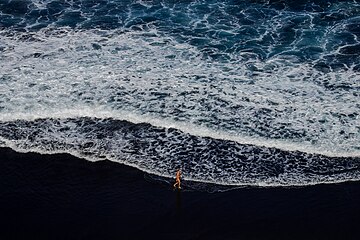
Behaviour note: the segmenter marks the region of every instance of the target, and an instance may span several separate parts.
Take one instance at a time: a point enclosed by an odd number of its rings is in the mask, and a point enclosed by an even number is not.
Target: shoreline
[[[350,182],[290,188],[278,187],[268,188],[248,187],[213,193],[202,191],[174,191],[169,183],[155,180],[137,169],[107,160],[96,162],[91,162],[66,154],[43,155],[36,153],[19,153],[9,148],[0,148],[0,239],[7,239],[164,239],[357,239],[360,219],[360,182]]]

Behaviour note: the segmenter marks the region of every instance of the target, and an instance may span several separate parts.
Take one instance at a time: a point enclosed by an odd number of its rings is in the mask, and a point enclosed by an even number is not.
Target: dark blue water
[[[20,151],[55,152],[66,152],[92,160],[108,159],[134,166],[144,171],[163,176],[172,176],[175,168],[184,167],[184,177],[195,181],[237,185],[301,185],[359,180],[360,152],[360,73],[360,3],[356,1],[157,1],[54,1],[48,0],[18,1],[2,0],[0,7],[0,144]]]
[[[179,42],[186,42],[200,49],[204,56],[225,61],[238,60],[241,54],[248,53],[251,57],[262,60],[267,60],[276,55],[294,57],[299,61],[311,63],[317,61],[315,67],[323,70],[347,68],[359,69],[359,46],[358,38],[360,33],[359,18],[360,7],[358,1],[186,1],[63,1],[38,0],[34,1],[1,1],[1,25],[3,29],[9,28],[20,31],[36,31],[50,26],[59,27],[69,27],[75,29],[120,29],[124,31],[136,30],[140,31],[147,26],[155,26],[162,34],[173,37]]]

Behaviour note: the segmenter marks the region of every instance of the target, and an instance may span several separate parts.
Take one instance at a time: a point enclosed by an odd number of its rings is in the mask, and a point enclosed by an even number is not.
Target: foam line
[[[181,178],[186,181],[191,181],[200,183],[221,185],[233,188],[234,187],[244,187],[248,186],[255,187],[300,187],[316,185],[323,184],[334,184],[352,181],[359,181],[360,177],[356,178],[352,178],[334,180],[330,181],[323,181],[304,183],[282,183],[264,182],[260,181],[249,183],[230,183],[223,181],[217,181],[201,180],[191,177],[186,176]],[[84,155],[78,152],[69,150],[47,151],[38,148],[26,149],[20,148],[18,147],[10,141],[5,140],[0,136],[0,147],[9,147],[15,151],[22,153],[26,153],[33,152],[43,154],[63,154],[61,153],[69,154],[78,158],[84,159],[88,161],[93,162],[104,160],[103,158],[100,159],[89,156]],[[117,159],[112,159],[110,156],[107,160],[133,167],[139,170],[149,174],[170,179],[174,179],[174,175],[166,174],[159,173],[158,171],[152,171],[144,167],[139,166],[135,164],[130,164],[125,161]],[[223,191],[225,190],[220,188],[218,189],[212,189],[212,191]]]
[[[287,151],[298,151],[310,154],[318,154],[330,157],[360,157],[360,151],[346,152],[333,151],[330,149],[324,149],[318,148],[306,143],[301,142],[299,143],[292,143],[288,141],[268,139],[254,138],[247,136],[243,136],[233,135],[230,133],[219,131],[215,131],[211,129],[198,126],[185,122],[178,122],[165,119],[157,119],[149,114],[145,115],[137,115],[136,113],[123,111],[115,113],[110,111],[105,110],[102,108],[85,108],[84,107],[77,109],[69,109],[59,110],[52,112],[30,112],[32,113],[5,114],[1,116],[1,122],[9,122],[19,120],[33,121],[37,119],[45,119],[49,118],[60,119],[90,117],[90,118],[124,120],[135,124],[144,123],[148,123],[154,126],[167,129],[172,128],[177,129],[188,134],[201,137],[209,137],[214,139],[235,141],[240,144],[248,144],[256,146],[260,146],[270,148],[275,148]]]
[[[97,161],[105,159],[135,167],[145,172],[164,177],[172,178],[174,169],[178,168],[180,163],[184,171],[184,179],[198,182],[219,184],[229,186],[298,186],[359,180],[360,158],[340,158],[286,151],[240,144],[234,142],[193,136],[174,129],[162,129],[146,124],[136,124],[128,122],[109,119],[73,118],[75,119],[40,119],[33,121],[18,120],[0,124],[0,145],[10,147],[17,151],[25,152],[32,151],[42,153],[68,153],[92,161]]]

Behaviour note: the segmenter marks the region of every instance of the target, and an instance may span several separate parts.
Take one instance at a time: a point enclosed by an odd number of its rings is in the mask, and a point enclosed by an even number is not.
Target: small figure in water
[[[176,181],[174,185],[173,184],[174,188],[178,187],[176,188],[181,189],[181,179],[180,181],[181,175],[181,170],[179,170],[181,169],[177,170],[176,175]]]

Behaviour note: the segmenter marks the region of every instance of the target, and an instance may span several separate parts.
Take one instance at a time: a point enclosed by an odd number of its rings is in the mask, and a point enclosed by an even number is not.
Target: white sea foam
[[[128,128],[128,124],[110,120],[75,118],[77,119],[47,119],[32,121],[19,121],[0,124],[0,131],[5,137],[0,137],[0,146],[6,146],[20,152],[37,152],[46,154],[67,153],[92,161],[97,161],[105,159],[135,167],[148,173],[172,179],[174,169],[182,166],[184,173],[184,179],[198,182],[219,184],[230,186],[259,186],[263,187],[276,186],[298,186],[359,180],[358,159],[333,159],[287,151],[285,155],[277,150],[238,145],[228,142],[224,143],[208,138],[195,138],[177,131],[162,130],[147,126],[143,126],[139,128]]]
[[[171,121],[164,119],[157,119],[148,114],[138,115],[132,112],[120,111],[115,113],[99,107],[97,108],[91,108],[87,107],[83,108],[79,107],[74,109],[54,109],[53,111],[43,112],[20,113],[16,114],[6,114],[2,115],[2,121],[6,122],[10,122],[18,120],[35,121],[33,120],[40,119],[53,118],[60,119],[77,118],[88,117],[92,118],[105,119],[109,118],[117,120],[125,120],[134,123],[148,123],[154,126],[162,128],[172,128],[180,130],[185,133],[202,137],[209,137],[214,139],[227,140],[233,141],[242,144],[249,144],[253,145],[290,151],[299,151],[311,154],[319,154],[330,157],[360,157],[360,152],[342,152],[338,151],[336,152],[330,151],[326,148],[323,149],[315,147],[308,143],[302,143],[286,142],[282,140],[270,139],[254,138],[246,136],[239,136],[232,133],[218,130],[214,130],[185,122]]]
[[[246,62],[240,56],[233,56],[236,61],[224,62],[216,62],[205,58],[200,50],[186,43],[181,43],[157,31],[156,26],[144,25],[142,31],[102,30],[72,30],[68,28],[46,28],[36,32],[21,33],[2,30],[0,40],[5,49],[1,56],[1,98],[0,102],[1,122],[18,119],[84,116],[104,118],[124,119],[135,122],[144,121],[156,126],[176,128],[191,134],[231,140],[239,142],[290,150],[296,150],[333,156],[359,156],[360,129],[359,104],[356,89],[360,88],[359,75],[350,69],[337,72],[322,73],[317,71],[309,65],[294,62],[283,57],[274,57],[264,61],[251,59]],[[336,87],[332,90],[323,86],[323,80]],[[344,84],[350,89],[335,88]],[[256,69],[249,71],[249,65]]]
[[[51,0],[32,0],[31,2],[35,7],[37,9],[45,9],[47,8],[47,4],[51,2]]]

